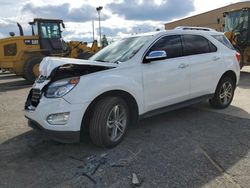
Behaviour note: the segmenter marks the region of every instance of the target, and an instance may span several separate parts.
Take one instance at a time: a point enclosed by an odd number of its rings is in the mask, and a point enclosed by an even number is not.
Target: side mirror
[[[65,30],[65,25],[62,21],[62,26]]]
[[[15,35],[15,33],[13,32],[9,32],[9,35],[12,37],[16,36]]]
[[[167,53],[164,51],[151,51],[145,58],[144,63],[149,63],[147,62],[159,60],[167,58]]]

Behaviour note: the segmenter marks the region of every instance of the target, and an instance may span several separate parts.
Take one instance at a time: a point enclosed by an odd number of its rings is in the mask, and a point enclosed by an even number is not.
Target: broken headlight
[[[50,84],[45,92],[45,96],[48,98],[57,98],[61,97],[65,95],[73,89],[78,83],[80,79],[80,77],[72,77],[74,78],[69,78],[56,81]]]

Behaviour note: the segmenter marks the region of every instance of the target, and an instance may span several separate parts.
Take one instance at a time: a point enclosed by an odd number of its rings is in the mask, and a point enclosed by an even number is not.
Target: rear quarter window
[[[235,50],[234,48],[228,39],[223,35],[212,35],[212,37],[213,37],[221,43],[230,49]]]

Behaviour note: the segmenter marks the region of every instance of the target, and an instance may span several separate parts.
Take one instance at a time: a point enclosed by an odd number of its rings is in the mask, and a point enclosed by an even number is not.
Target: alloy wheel
[[[220,96],[220,102],[224,105],[226,105],[231,102],[231,101],[233,94],[233,88],[232,84],[228,81],[224,83],[223,82],[222,89],[221,87],[219,98]]]
[[[107,120],[107,129],[108,135],[111,141],[115,142],[121,138],[125,132],[127,124],[127,113],[125,107],[124,107],[121,105],[115,105],[110,112],[108,117]]]

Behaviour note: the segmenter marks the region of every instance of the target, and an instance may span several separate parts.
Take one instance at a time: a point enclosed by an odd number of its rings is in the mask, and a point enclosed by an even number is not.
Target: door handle
[[[215,56],[211,59],[214,61],[216,61],[220,59],[220,57],[217,57]]]
[[[184,69],[185,68],[189,66],[190,65],[186,64],[182,63],[183,64],[180,64],[178,68]]]

